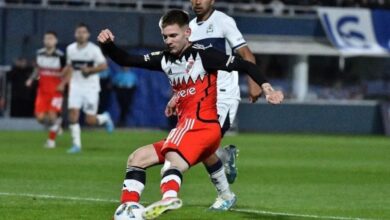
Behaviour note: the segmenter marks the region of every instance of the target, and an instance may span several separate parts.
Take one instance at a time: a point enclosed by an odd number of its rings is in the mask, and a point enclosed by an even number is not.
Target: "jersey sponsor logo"
[[[196,93],[196,88],[194,87],[190,87],[190,88],[182,90],[180,90],[177,94],[178,96],[183,98],[189,96],[195,95]]]
[[[61,74],[61,69],[53,69],[39,68],[38,71],[39,75],[42,76],[48,76],[59,77],[63,76]]]
[[[79,70],[84,67],[93,67],[94,63],[94,61],[90,60],[91,61],[85,60],[72,60],[72,66],[75,70]]]
[[[199,49],[204,50],[210,48],[214,47],[213,46],[211,43],[207,46],[206,46],[202,44],[196,43],[195,45],[194,43],[192,47],[195,49]]]
[[[186,64],[186,68],[185,71],[188,75],[189,73],[193,67],[193,66],[195,62],[193,59],[192,57],[190,60],[189,58]]]

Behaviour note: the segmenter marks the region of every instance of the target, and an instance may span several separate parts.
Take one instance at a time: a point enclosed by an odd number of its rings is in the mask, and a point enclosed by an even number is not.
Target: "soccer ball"
[[[114,220],[144,220],[142,216],[143,210],[144,212],[144,208],[141,204],[134,202],[127,202],[120,205],[115,212],[114,216]]]

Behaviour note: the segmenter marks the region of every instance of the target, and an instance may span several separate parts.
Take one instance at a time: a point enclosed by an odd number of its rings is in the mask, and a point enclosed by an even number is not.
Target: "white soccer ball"
[[[127,202],[120,205],[115,212],[114,216],[114,220],[144,220],[144,217],[143,219],[142,214],[144,210],[144,206],[141,205],[141,204],[134,202]]]

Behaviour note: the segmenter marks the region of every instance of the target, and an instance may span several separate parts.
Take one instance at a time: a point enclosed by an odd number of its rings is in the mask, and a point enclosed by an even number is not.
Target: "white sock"
[[[81,132],[80,125],[77,123],[73,124],[70,124],[69,127],[71,132],[72,140],[72,144],[75,146],[77,146],[81,148]]]
[[[62,122],[62,118],[60,117],[56,119],[54,123],[54,124],[51,125],[49,129],[50,131],[54,132],[58,132],[58,131],[60,127]]]
[[[97,115],[97,120],[99,125],[102,125],[106,123],[109,119],[109,115],[106,113],[101,114]]]
[[[211,180],[213,183],[217,191],[219,196],[231,196],[232,194],[229,184],[227,180],[224,168],[223,166],[222,168],[215,172],[210,175]]]
[[[218,157],[222,162],[224,164],[228,161],[229,155],[228,155],[226,150],[221,147],[219,147],[216,152],[215,152]]]

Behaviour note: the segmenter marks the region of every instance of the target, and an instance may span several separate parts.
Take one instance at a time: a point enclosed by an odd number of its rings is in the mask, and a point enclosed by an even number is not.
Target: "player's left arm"
[[[256,64],[256,60],[255,57],[247,45],[247,44],[242,34],[239,30],[234,19],[228,16],[227,15],[225,20],[224,18],[224,25],[223,23],[224,36],[227,40],[229,44],[233,49],[235,53],[240,54],[241,58],[254,64]],[[253,103],[257,101],[261,94],[261,89],[249,76],[248,78],[249,96],[249,100]]]
[[[201,52],[201,58],[205,69],[215,71],[219,70],[232,71],[236,71],[243,72],[247,74],[260,86],[264,93],[268,102],[272,104],[279,104],[283,101],[284,97],[282,91],[275,91],[272,86],[268,81],[263,73],[261,72],[259,67],[254,64],[239,57],[231,55],[229,56],[214,49],[210,48]]]

